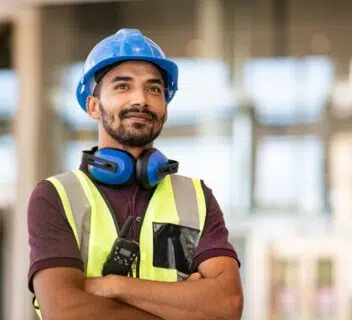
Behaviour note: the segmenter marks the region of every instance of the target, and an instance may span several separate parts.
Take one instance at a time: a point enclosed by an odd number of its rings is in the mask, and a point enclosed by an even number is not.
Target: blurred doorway
[[[270,252],[270,261],[269,272],[270,286],[269,290],[270,302],[269,319],[273,320],[338,320],[337,286],[336,275],[338,271],[336,261],[339,260],[335,256],[336,250],[334,250],[336,243],[328,237],[324,238],[300,239],[285,241],[280,241],[272,244]]]

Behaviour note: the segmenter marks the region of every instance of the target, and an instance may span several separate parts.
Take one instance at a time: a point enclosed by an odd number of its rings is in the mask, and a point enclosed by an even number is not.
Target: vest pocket
[[[200,230],[199,230],[185,226],[166,223],[153,223],[153,266],[155,267],[171,269],[176,269],[179,273],[187,275],[191,273],[192,263],[199,240],[200,234]]]

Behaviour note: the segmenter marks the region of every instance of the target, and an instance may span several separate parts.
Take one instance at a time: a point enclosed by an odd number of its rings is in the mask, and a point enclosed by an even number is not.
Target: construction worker
[[[47,320],[102,319],[240,319],[243,302],[237,255],[230,243],[221,210],[210,189],[200,180],[177,175],[178,162],[167,158],[162,152],[152,147],[153,142],[159,135],[167,118],[167,106],[177,91],[178,69],[175,63],[167,59],[159,46],[136,29],[120,29],[117,33],[105,38],[92,49],[85,63],[82,77],[77,88],[77,99],[82,109],[98,123],[98,146],[83,152],[80,169],[51,177],[39,183],[32,193],[28,208],[29,243],[31,248],[29,278],[29,288],[35,294],[34,305],[39,318]]]

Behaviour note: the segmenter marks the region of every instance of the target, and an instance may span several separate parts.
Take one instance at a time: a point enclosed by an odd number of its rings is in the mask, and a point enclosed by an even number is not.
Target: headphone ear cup
[[[160,179],[157,172],[160,166],[164,166],[164,165],[168,164],[168,160],[165,155],[163,155],[158,149],[152,148],[147,150],[137,159],[136,166],[136,177],[137,179],[143,187],[149,189],[153,187],[159,183]]]
[[[98,166],[99,164],[99,159],[112,162],[116,165],[116,170],[113,172],[109,170],[104,169],[94,165],[94,163],[88,165],[88,169],[91,176],[96,180],[101,183],[112,186],[116,186],[123,185],[129,183],[133,179],[134,175],[134,167],[135,161],[133,157],[128,153],[122,150],[115,149],[109,148],[104,148],[96,151],[93,156],[97,158],[95,161]]]

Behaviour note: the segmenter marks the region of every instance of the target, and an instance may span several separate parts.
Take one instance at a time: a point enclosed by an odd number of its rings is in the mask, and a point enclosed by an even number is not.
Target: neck
[[[134,147],[123,145],[118,142],[113,138],[109,135],[105,134],[106,135],[99,135],[98,143],[98,147],[99,149],[104,148],[115,148],[127,151],[128,152],[136,159],[137,159],[144,150],[149,148],[153,146],[152,145],[148,145],[143,147]]]

